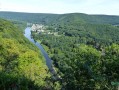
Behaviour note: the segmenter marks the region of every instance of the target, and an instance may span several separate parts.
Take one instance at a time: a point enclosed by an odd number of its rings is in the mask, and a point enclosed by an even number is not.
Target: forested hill
[[[22,32],[10,22],[2,19],[0,19],[0,90],[7,90],[11,89],[11,88],[15,90],[15,89],[20,90],[38,90],[42,89],[46,87],[46,82],[45,78],[51,76],[47,73],[48,71],[48,70],[45,64],[44,58],[43,57],[36,47],[31,43],[24,37]]]
[[[80,13],[62,14],[51,14],[29,13],[5,12],[0,12],[0,17],[11,20],[12,23],[6,20],[0,19],[0,90],[11,90],[9,89],[16,90],[80,90],[116,90],[116,88],[119,84],[119,25],[119,16],[95,15],[89,15]],[[25,22],[34,23],[39,23],[36,25],[44,24],[44,32],[32,31],[32,35],[34,39],[42,44],[44,48],[51,58],[53,62],[53,65],[57,73],[61,78],[58,82],[52,76],[48,74],[47,68],[44,62],[44,59],[36,47],[26,39],[23,35],[22,30],[20,30],[15,26],[22,26]]]
[[[16,20],[24,21],[34,23],[39,23],[48,24],[61,23],[76,22],[89,23],[104,24],[111,24],[115,25],[119,24],[119,16],[107,15],[90,15],[81,13],[77,13],[61,14],[54,14],[38,13],[28,13],[12,12],[5,12],[1,11],[0,13],[0,17],[7,19]]]
[[[13,12],[0,12],[0,17],[3,18],[13,20],[23,21],[33,23],[46,23],[44,24],[49,23],[51,23],[54,19],[58,17],[58,15],[54,14],[45,14],[41,13],[43,14],[35,13],[27,13]]]

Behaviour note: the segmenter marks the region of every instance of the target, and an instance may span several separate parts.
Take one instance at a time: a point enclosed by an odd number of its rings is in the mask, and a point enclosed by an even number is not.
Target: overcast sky
[[[79,13],[96,14],[102,14],[115,15],[119,15],[119,0],[0,0],[0,11],[9,11],[26,12],[43,13],[59,13],[57,14],[66,13],[75,13],[75,12]]]

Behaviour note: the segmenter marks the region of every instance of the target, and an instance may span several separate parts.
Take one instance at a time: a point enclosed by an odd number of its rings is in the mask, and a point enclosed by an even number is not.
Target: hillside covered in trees
[[[63,22],[67,23],[76,22],[82,22],[80,23],[84,22],[86,23],[101,24],[109,24],[118,25],[119,23],[119,16],[109,15],[111,16],[107,15],[91,15],[80,13],[76,13],[60,14],[55,14],[39,13],[28,13],[12,12],[8,12],[0,11],[0,17],[7,19],[14,20],[24,21],[26,22],[35,23],[50,24],[54,24]]]
[[[54,67],[58,74],[62,78],[56,83],[47,77],[51,76],[47,73],[47,69],[44,62],[43,58],[37,49],[37,48],[32,45],[29,41],[25,39],[20,31],[16,28],[11,26],[12,24],[5,20],[1,20],[0,33],[0,52],[1,57],[2,55],[1,62],[1,76],[0,78],[2,82],[1,87],[10,87],[5,85],[14,85],[14,82],[17,82],[17,85],[21,88],[30,88],[35,87],[33,88],[43,89],[47,87],[47,89],[56,90],[94,90],[116,90],[119,84],[119,40],[119,16],[97,15],[89,15],[80,13],[62,14],[50,14],[28,13],[6,12],[0,12],[0,17],[11,20],[18,26],[22,25],[25,22],[40,24],[46,25],[45,31],[49,33],[38,32],[32,31],[32,35],[35,40],[41,43],[53,61]],[[6,78],[10,78],[11,82],[13,79],[13,83],[9,82]],[[25,87],[21,85],[23,85],[26,80],[29,82],[25,82]],[[53,87],[49,89],[48,85]],[[43,76],[41,79],[39,75]],[[12,71],[12,73],[8,72]]]
[[[116,90],[117,85],[118,87],[119,77],[118,78],[119,72],[118,70],[119,66],[119,47],[118,43],[119,37],[118,38],[119,32],[119,28],[111,25],[92,25],[88,24],[88,26],[84,25],[83,27],[82,25],[83,30],[77,30],[81,29],[79,25],[78,29],[74,26],[72,27],[68,26],[62,27],[61,26],[55,30],[51,29],[51,31],[49,29],[47,30],[51,32],[55,32],[54,31],[59,33],[58,35],[52,34],[46,34],[42,33],[32,32],[33,37],[38,41],[40,40],[41,43],[52,59],[59,75],[63,78],[62,79],[61,85],[67,90],[79,90],[79,88],[82,90]]]
[[[44,33],[32,32],[33,37],[38,41],[42,42],[41,43],[52,59],[59,75],[60,75],[62,79],[61,86],[67,90],[80,90],[78,89],[85,90],[116,90],[119,80],[118,74],[119,75],[118,69],[119,57],[119,39],[118,34],[119,36],[119,30],[118,26],[113,25],[113,21],[112,20],[111,25],[108,21],[104,23],[95,21],[95,23],[86,21],[80,21],[80,19],[75,16],[73,17],[69,13],[69,17],[67,15],[66,18],[62,17],[62,19],[59,18],[57,23],[49,25],[45,30],[51,33]],[[72,19],[74,18],[78,19]],[[96,19],[97,18],[93,19],[96,20]],[[69,21],[65,21],[68,20],[69,19]]]
[[[24,37],[22,31],[15,26],[17,25],[14,25],[10,22],[3,19],[0,19],[0,90],[36,90],[43,89],[47,87],[48,88],[46,80],[46,78],[49,78],[50,76],[50,75],[46,66],[45,61],[39,50],[31,43]]]

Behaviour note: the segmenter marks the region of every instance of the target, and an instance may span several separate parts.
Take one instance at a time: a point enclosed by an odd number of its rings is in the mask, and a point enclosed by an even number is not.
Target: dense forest
[[[13,23],[3,19],[0,19],[0,90],[41,90],[49,88],[52,88],[51,83],[52,85],[51,79],[50,81],[51,76],[49,72],[47,66],[46,68],[45,60],[40,51],[30,42],[23,36],[23,33],[21,29],[18,29],[19,22],[14,24]],[[23,25],[19,24],[23,27],[21,28],[24,28],[24,23]],[[49,81],[50,83],[50,84],[48,83]]]
[[[117,85],[118,84],[113,85],[112,83],[118,83],[119,77],[118,78],[119,72],[118,70],[119,66],[119,47],[118,43],[119,37],[118,38],[119,32],[119,28],[111,25],[100,25],[92,24],[74,25],[70,24],[70,26],[65,24],[65,26],[59,25],[58,25],[57,29],[53,29],[53,27],[49,27],[48,31],[52,32],[56,32],[60,33],[58,35],[52,34],[47,34],[32,32],[33,37],[38,41],[40,40],[41,43],[44,47],[46,51],[47,51],[54,62],[54,64],[57,69],[58,74],[62,77],[62,86],[67,90],[78,90],[79,88],[82,90],[115,90]]]
[[[85,90],[114,90],[117,88],[119,79],[118,74],[119,76],[119,72],[118,70],[119,66],[118,62],[119,58],[119,36],[118,38],[119,33],[119,29],[117,25],[112,25],[108,23],[108,24],[104,23],[98,24],[100,23],[95,23],[95,24],[87,22],[81,21],[73,21],[72,17],[69,18],[72,19],[67,22],[65,20],[70,17],[66,17],[65,19],[60,19],[58,23],[53,24],[49,25],[50,26],[46,28],[46,31],[51,32],[51,34],[45,33],[32,32],[33,37],[42,44],[47,52],[50,56],[53,61],[58,73],[62,78],[62,82],[61,83],[62,87],[66,90],[80,90],[78,89]]]
[[[12,20],[12,23],[2,19],[0,21],[0,46],[1,64],[0,68],[1,72],[0,81],[0,88],[10,89],[12,85],[16,85],[15,89],[16,88],[31,90],[37,89],[59,90],[116,90],[119,84],[119,69],[118,71],[119,65],[119,26],[118,28],[119,20],[119,16],[95,15],[89,15],[80,13],[64,14],[50,14],[28,13],[6,12],[0,12],[0,17],[7,19]],[[53,65],[57,73],[60,77],[60,80],[56,81],[52,79],[52,76],[48,72],[48,70],[45,64],[43,56],[40,53],[37,48],[26,39],[24,38],[22,29],[26,25],[25,22],[41,24],[46,25],[45,31],[51,33],[43,33],[35,31],[32,31],[32,35],[35,40],[41,43],[44,48],[47,52],[53,61]],[[20,30],[15,27],[23,27]]]
[[[62,21],[66,23],[77,22],[93,23],[93,24],[97,23],[95,24],[109,24],[118,25],[119,23],[119,16],[107,15],[90,15],[81,13],[77,13],[61,14],[51,14],[47,13],[49,14],[45,13],[29,13],[13,12],[8,12],[0,11],[0,17],[7,19],[14,20],[23,21],[33,23],[39,23],[51,25],[51,24],[55,24],[59,23],[58,24],[62,22]]]

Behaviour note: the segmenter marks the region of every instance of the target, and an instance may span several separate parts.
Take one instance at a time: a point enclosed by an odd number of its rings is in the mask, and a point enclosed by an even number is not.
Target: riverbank
[[[52,60],[50,58],[40,43],[34,40],[31,36],[32,36],[31,33],[31,28],[29,27],[28,26],[25,30],[24,35],[26,38],[36,46],[38,47],[44,57],[46,61],[46,64],[49,69],[49,70],[53,76],[53,77],[55,80],[60,79],[59,76],[58,76],[56,71],[54,67],[53,66]]]

